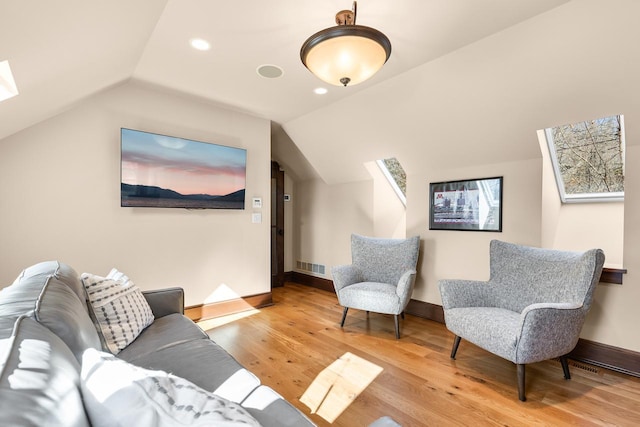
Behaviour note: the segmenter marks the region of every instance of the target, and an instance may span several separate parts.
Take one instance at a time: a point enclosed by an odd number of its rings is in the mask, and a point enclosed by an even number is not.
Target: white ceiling
[[[351,8],[351,0],[259,0],[237,1],[199,0],[113,0],[107,1],[69,0],[54,2],[35,0],[0,0],[0,60],[9,59],[20,95],[0,104],[0,139],[69,108],[92,94],[131,79],[138,80],[202,98],[211,102],[283,123],[333,103],[562,4],[568,0],[361,0],[358,4],[357,24],[378,28],[388,36],[393,45],[391,57],[381,72],[363,84],[346,88],[328,87],[330,93],[320,96],[313,93],[314,87],[325,86],[300,63],[299,50],[306,37],[333,24],[336,11]],[[279,79],[265,79],[257,74],[256,68],[264,64],[274,64],[283,68],[285,74]],[[192,37],[206,38],[213,47],[207,52],[196,51],[188,45]]]

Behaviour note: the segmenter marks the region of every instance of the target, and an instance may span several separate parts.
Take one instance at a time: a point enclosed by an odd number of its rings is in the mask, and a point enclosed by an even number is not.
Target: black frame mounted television
[[[124,128],[121,128],[121,207],[152,207],[198,209],[244,209],[245,203],[246,173],[246,150],[238,148]]]

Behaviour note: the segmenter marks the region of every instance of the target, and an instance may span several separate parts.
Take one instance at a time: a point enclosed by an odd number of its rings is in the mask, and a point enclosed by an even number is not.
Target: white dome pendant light
[[[336,14],[336,26],[325,29],[316,33],[307,39],[302,46],[300,56],[303,63],[310,71],[323,81],[336,86],[345,86],[358,84],[368,79],[381,69],[388,59],[391,53],[391,44],[388,38],[381,32],[371,27],[356,25],[357,4],[354,0],[352,10],[342,10]]]

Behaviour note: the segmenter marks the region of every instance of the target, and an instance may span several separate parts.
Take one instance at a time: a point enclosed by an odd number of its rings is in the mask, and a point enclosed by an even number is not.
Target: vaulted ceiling
[[[410,173],[446,165],[459,166],[517,161],[541,156],[534,133],[538,128],[613,114],[640,112],[631,94],[640,91],[640,52],[635,44],[640,38],[640,28],[634,21],[640,13],[640,1],[629,0],[359,0],[357,23],[377,28],[390,38],[393,48],[390,59],[379,73],[360,85],[345,87],[327,86],[309,72],[299,60],[300,45],[312,34],[333,24],[337,11],[352,8],[351,0],[274,0],[266,1],[170,0],[50,1],[34,0],[0,0],[0,61],[9,60],[20,95],[0,103],[0,143],[3,138],[71,108],[95,94],[131,81],[271,120],[274,124],[274,154],[289,163],[292,174],[304,179],[318,175],[328,184],[368,179],[363,162],[391,156],[398,157]],[[267,63],[283,68],[283,77],[270,79],[258,75],[257,68]],[[209,40],[212,49],[198,52],[188,43],[193,37]],[[315,95],[314,88],[327,87],[327,95]],[[640,138],[628,138],[632,145]]]
[[[299,49],[306,38],[315,32],[333,25],[336,11],[351,8],[351,0],[310,1],[292,0],[257,1],[177,0],[115,0],[105,1],[67,0],[60,2],[33,0],[3,0],[0,4],[0,60],[9,60],[21,95],[0,104],[0,139],[57,113],[102,90],[132,79],[202,98],[211,102],[269,119],[281,124],[369,88],[406,71],[558,6],[567,0],[361,0],[358,5],[358,24],[378,28],[389,37],[393,46],[392,55],[382,71],[368,82],[348,88],[328,87],[329,93],[321,96],[313,93],[314,88],[325,85],[311,74],[300,62]],[[257,75],[256,68],[264,64],[275,64],[285,71],[281,78],[267,79]],[[196,51],[188,45],[195,36],[211,42],[211,50],[204,52]]]

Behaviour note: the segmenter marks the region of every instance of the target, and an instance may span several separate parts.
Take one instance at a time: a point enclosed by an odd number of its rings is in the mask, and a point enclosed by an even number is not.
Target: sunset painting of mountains
[[[199,209],[244,209],[246,178],[246,150],[237,148],[122,128],[121,133],[121,207],[157,207]]]

